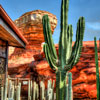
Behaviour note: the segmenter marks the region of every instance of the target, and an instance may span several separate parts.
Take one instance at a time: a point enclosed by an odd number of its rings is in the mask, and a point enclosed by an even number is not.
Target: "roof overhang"
[[[27,41],[19,30],[11,19],[7,14],[4,9],[3,9],[1,5],[0,6],[0,39],[5,40],[3,41],[8,41],[9,46],[20,47],[24,47],[25,49],[25,47],[28,42]]]

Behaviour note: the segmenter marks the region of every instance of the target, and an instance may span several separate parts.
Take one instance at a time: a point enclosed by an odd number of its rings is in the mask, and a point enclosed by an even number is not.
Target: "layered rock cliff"
[[[17,49],[11,48],[10,47],[9,63],[8,72],[11,77],[30,78],[35,80],[38,82],[43,79],[46,85],[48,79],[52,79],[56,80],[55,74],[48,64],[45,58],[45,56],[42,50],[42,42],[44,42],[43,34],[42,21],[42,17],[44,14],[48,14],[50,18],[50,20],[52,31],[53,33],[55,26],[56,28],[57,21],[56,16],[48,12],[37,10],[35,11],[34,11],[26,13],[16,20],[15,23],[23,33],[23,34],[25,37],[29,42],[28,46],[27,44],[25,51],[24,49],[15,48]],[[92,41],[86,41],[88,42],[83,42],[82,54],[79,61],[76,66],[75,65],[71,71],[73,76],[72,75],[73,81],[73,91],[74,99],[77,100],[92,100],[96,99],[96,72],[95,63],[94,46],[94,42]],[[58,53],[58,45],[55,45],[57,51]],[[98,40],[98,45],[99,45],[99,41]],[[98,46],[98,51],[99,49],[99,47]],[[100,63],[100,58],[99,61]]]
[[[16,48],[15,51],[14,48],[10,48],[10,52],[9,61],[10,66],[8,67],[16,67],[21,65],[24,64],[31,63],[29,62],[34,61],[33,55],[36,54],[40,53],[42,48],[42,44],[44,41],[43,31],[42,20],[43,15],[48,14],[48,15],[50,19],[51,29],[53,34],[53,32],[57,24],[57,20],[56,16],[46,11],[39,10],[35,10],[35,11],[28,12],[24,14],[19,18],[15,20],[15,23],[17,27],[21,30],[25,38],[28,40],[29,44],[25,46],[27,47],[26,48],[25,50],[23,49]],[[13,53],[13,49],[14,51]]]
[[[83,100],[96,100],[96,96],[97,92],[96,87],[96,72],[95,59],[94,42],[95,41],[86,41],[88,42],[83,42],[83,46],[81,56],[78,63],[77,64],[77,65],[73,67],[71,71],[72,73],[72,79],[74,100],[78,100],[76,99]],[[42,52],[41,55],[42,56],[40,59],[40,54],[34,56],[35,60],[35,62],[33,64],[33,70],[39,74],[40,75],[44,77],[45,81],[47,80],[45,79],[50,79],[50,78],[55,80],[56,79],[55,76],[54,72],[50,68],[46,60],[45,59],[44,55]],[[100,53],[99,46],[98,49],[98,55],[100,55]],[[56,44],[56,49],[58,52],[58,47]],[[100,64],[100,56],[99,57],[99,66]],[[99,44],[99,40],[97,43]]]

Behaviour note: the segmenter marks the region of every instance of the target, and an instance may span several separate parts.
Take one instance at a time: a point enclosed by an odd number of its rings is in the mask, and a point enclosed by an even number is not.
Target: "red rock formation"
[[[56,26],[57,21],[55,16],[54,16],[50,13],[42,11],[37,10],[37,11],[27,13],[22,16],[17,20],[15,22],[20,29],[22,32],[23,30],[23,35],[26,37],[29,42],[29,43],[24,51],[24,49],[10,49],[9,64],[9,69],[8,67],[9,74],[13,77],[34,78],[38,83],[40,80],[44,80],[44,81],[47,85],[47,79],[52,79],[56,80],[55,74],[53,70],[51,69],[46,60],[45,57],[44,53],[42,51],[41,43],[44,42],[43,35],[43,30],[41,25],[40,24],[41,16],[39,20],[35,19],[36,16],[34,14],[38,15],[39,14],[43,16],[46,13],[49,14],[49,15],[52,20],[54,19],[56,21],[51,21],[52,27],[52,32]],[[94,42],[92,41],[88,41],[83,43],[82,54],[79,61],[76,66],[75,65],[71,71],[73,76],[72,75],[73,81],[73,91],[74,99],[77,100],[95,100],[97,91],[96,90],[96,71],[95,66],[94,47]],[[56,45],[57,53],[58,51],[58,46]],[[27,20],[28,18],[30,18],[28,22]],[[33,16],[33,17],[29,17],[29,16]],[[26,21],[25,20],[26,17]],[[14,50],[14,52],[12,51]],[[43,12],[43,15],[42,14]],[[99,41],[98,42],[99,44]]]
[[[36,55],[36,54],[40,54],[42,49],[42,44],[44,41],[43,31],[42,20],[43,15],[48,14],[50,20],[51,28],[51,29],[53,33],[55,26],[56,28],[57,23],[57,19],[56,16],[46,11],[36,10],[34,11],[28,12],[24,14],[19,18],[16,21],[15,19],[15,23],[17,26],[22,32],[24,36],[28,41],[29,43],[26,47],[26,49],[22,49],[10,47],[9,50],[9,57],[8,72],[11,77],[28,78],[33,78],[37,79],[37,76],[39,76],[39,72],[38,74],[35,70],[32,69],[34,61],[36,61]],[[38,59],[38,61],[40,57],[40,59],[40,61],[42,56],[41,54],[40,56]],[[36,62],[34,63],[37,64]],[[44,79],[43,76],[42,78]],[[35,56],[35,60],[34,58]],[[32,61],[32,65],[31,63]],[[40,67],[40,64],[39,65]],[[45,64],[44,65],[45,67]],[[40,78],[39,79],[40,81]]]
[[[22,32],[25,38],[28,40],[29,44],[27,45],[25,50],[23,49],[16,48],[15,51],[14,48],[12,48],[10,49],[9,62],[10,66],[9,64],[10,67],[15,67],[25,64],[29,63],[33,61],[34,61],[33,55],[36,54],[40,53],[42,48],[42,44],[44,41],[43,31],[42,20],[43,15],[48,14],[49,18],[50,18],[51,28],[51,29],[53,33],[55,26],[56,28],[57,23],[57,19],[56,16],[46,11],[37,10],[29,12],[28,12],[24,14],[19,18],[16,21],[15,19],[15,23],[17,26]],[[14,50],[14,52],[12,51]]]
[[[73,86],[74,98],[75,100],[79,99],[82,100],[80,99],[84,100],[82,99],[89,100],[87,99],[94,100],[96,99],[97,90],[96,92],[96,71],[95,62],[94,47],[94,42],[92,41],[88,41],[83,43],[82,53],[79,61],[76,66],[75,65],[71,71],[72,73],[73,82],[72,80]],[[37,59],[37,62],[35,62],[39,64],[35,64],[34,62],[33,66],[34,64],[33,70],[34,70],[42,76],[43,75],[45,75],[47,78],[47,75],[52,78],[55,79],[55,76],[54,72],[51,70],[53,69],[50,69],[49,64],[47,67],[47,61],[46,63],[45,58],[44,58],[45,59],[41,58],[41,61],[40,58],[39,58],[40,54],[34,57],[37,57],[34,59]],[[43,64],[41,63],[44,63],[46,65],[44,69],[44,65],[43,68],[41,68]],[[45,72],[45,68],[46,69],[48,68],[48,72],[48,74],[45,74],[46,71],[47,73],[47,69]],[[100,52],[97,54],[100,55]],[[42,56],[43,57],[43,54],[40,55]],[[53,73],[51,74],[51,72]],[[52,76],[53,74],[54,76]],[[98,48],[99,50],[99,47]],[[58,48],[57,49],[58,51]],[[39,59],[39,62],[38,60]],[[100,66],[100,63],[99,64]],[[52,71],[50,72],[49,71]]]
[[[92,100],[96,98],[96,72],[95,65],[94,48],[94,42],[90,41],[88,42],[84,42],[84,47],[83,45],[81,57],[79,61],[76,66],[75,65],[71,71],[73,76],[73,84],[74,100],[76,97],[76,100],[78,99],[82,100],[81,99],[85,98],[85,100],[91,99]],[[35,61],[30,64],[29,65],[25,67],[25,64],[23,67],[21,64],[21,68],[19,67],[20,68],[16,70],[16,73],[20,73],[19,74],[15,76],[18,77],[25,77],[23,76],[26,72],[30,71],[29,72],[26,76],[30,77],[30,75],[33,75],[34,77],[38,77],[37,80],[37,81],[42,80],[44,80],[46,84],[47,83],[47,79],[54,79],[54,80],[56,79],[54,71],[50,68],[45,58],[45,57],[44,53],[41,53],[39,54],[34,55],[34,57]],[[30,70],[29,68],[30,65]],[[58,51],[58,48],[57,49]]]

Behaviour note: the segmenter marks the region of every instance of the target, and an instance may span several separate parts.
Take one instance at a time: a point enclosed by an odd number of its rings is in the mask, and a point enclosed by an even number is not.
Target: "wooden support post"
[[[4,68],[5,70],[5,80],[6,80],[8,72],[8,42],[6,42],[6,53],[5,51],[6,55],[6,59]]]

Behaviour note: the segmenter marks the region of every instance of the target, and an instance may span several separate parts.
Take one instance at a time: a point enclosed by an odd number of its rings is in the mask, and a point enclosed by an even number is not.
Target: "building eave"
[[[1,23],[3,22],[3,23],[5,23],[5,25],[7,25],[9,28],[17,36],[17,38],[20,38],[17,40],[19,43],[20,44],[19,47],[24,47],[25,48],[26,44],[28,44],[27,40],[24,38],[24,36],[22,35],[21,31],[16,26],[12,20],[11,19],[8,15],[5,10],[4,10],[0,4],[0,18],[2,22]],[[18,40],[20,40],[23,43],[21,44]],[[18,46],[18,44],[17,45],[12,45],[12,46]],[[13,35],[11,33],[8,34]],[[0,25],[3,26],[5,28],[3,25]],[[15,37],[12,37],[15,38]],[[8,41],[9,42],[9,41]],[[11,45],[11,44],[10,45]],[[23,44],[23,45],[22,45]]]

